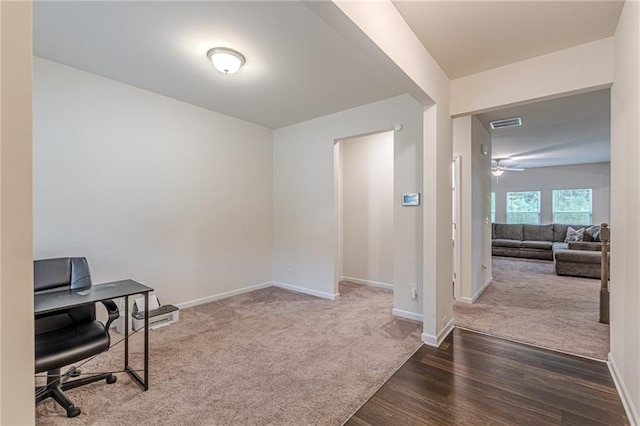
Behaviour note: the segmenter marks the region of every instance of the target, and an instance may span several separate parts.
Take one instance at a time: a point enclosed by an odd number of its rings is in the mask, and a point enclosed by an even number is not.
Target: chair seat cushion
[[[553,245],[553,243],[549,241],[522,241],[522,248],[538,249],[545,250],[551,250]]]
[[[37,335],[35,341],[35,372],[38,373],[63,367],[69,364],[85,359],[108,349],[110,344],[110,336],[101,323],[97,321],[78,324],[46,333]]]
[[[494,239],[492,242],[492,246],[497,247],[521,248],[521,241],[519,240],[505,239]]]

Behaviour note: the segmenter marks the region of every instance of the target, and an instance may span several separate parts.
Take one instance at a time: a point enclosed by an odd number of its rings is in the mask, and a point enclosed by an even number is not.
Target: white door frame
[[[453,158],[452,169],[452,214],[453,268],[452,274],[453,276],[453,281],[454,299],[457,300],[460,298],[461,269],[460,267],[461,257],[461,250],[460,237],[461,233],[460,224],[460,216],[461,194],[460,188],[461,180],[461,156],[457,156]]]

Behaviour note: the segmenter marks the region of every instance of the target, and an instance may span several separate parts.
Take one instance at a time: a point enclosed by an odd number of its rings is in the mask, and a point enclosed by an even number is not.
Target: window
[[[521,223],[526,224],[539,224],[540,220],[540,191],[526,191],[524,192],[507,192],[507,223],[517,224]]]
[[[495,223],[496,201],[496,194],[495,192],[491,192],[491,223]]]
[[[588,225],[592,223],[592,189],[562,189],[560,190],[553,190],[553,222],[556,223],[581,225],[580,224]]]

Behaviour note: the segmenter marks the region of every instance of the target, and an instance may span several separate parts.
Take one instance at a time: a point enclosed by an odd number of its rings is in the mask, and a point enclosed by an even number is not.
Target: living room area
[[[461,242],[466,237],[472,239],[471,269],[479,272],[471,275],[463,264],[457,272],[455,314],[457,326],[504,338],[604,361],[609,349],[609,325],[599,322],[602,251],[601,226],[610,222],[610,91],[606,89],[482,114],[471,119],[470,132],[458,125],[458,139],[454,119],[454,140],[458,141],[454,154],[471,157],[471,170],[462,169],[459,196],[465,197],[464,171],[472,175],[473,201],[471,216],[481,219],[471,222],[471,236],[465,233],[464,211],[459,216]],[[506,119],[521,125],[503,127]]]
[[[521,64],[507,65],[509,84],[499,77],[501,91],[480,83],[475,75],[447,79],[389,1],[380,4],[382,14],[357,13],[361,3],[335,2],[326,14],[318,16],[319,4],[275,3],[269,6],[207,3],[176,7],[155,1],[159,15],[133,2],[117,6],[134,10],[94,14],[95,19],[83,19],[63,9],[75,4],[61,2],[53,12],[61,30],[73,29],[70,19],[83,31],[62,44],[38,31],[29,10],[16,12],[3,3],[4,23],[17,22],[3,34],[21,42],[15,53],[3,55],[5,89],[13,77],[20,87],[2,95],[21,100],[3,116],[3,280],[2,381],[11,392],[2,392],[0,424],[33,424],[33,339],[33,290],[30,276],[33,259],[73,254],[91,257],[93,279],[99,283],[127,277],[152,285],[165,303],[183,304],[180,323],[158,330],[149,392],[120,392],[124,379],[97,391],[85,386],[85,395],[100,398],[89,404],[78,398],[88,422],[98,418],[94,410],[126,404],[127,420],[104,411],[97,421],[119,423],[274,424],[286,414],[292,423],[320,424],[330,417],[306,408],[313,404],[329,410],[344,393],[370,378],[374,389],[384,377],[370,374],[394,370],[377,367],[363,356],[377,357],[402,348],[394,339],[398,334],[426,349],[413,355],[425,368],[438,362],[431,355],[438,352],[456,363],[439,363],[443,374],[424,369],[434,379],[433,398],[405,393],[388,407],[414,412],[408,402],[441,407],[442,417],[417,414],[428,423],[444,418],[461,425],[460,410],[478,423],[526,424],[527,418],[540,420],[541,393],[553,420],[600,419],[612,425],[611,415],[593,416],[584,409],[585,385],[570,386],[552,374],[537,381],[526,364],[507,370],[508,358],[523,360],[494,345],[481,360],[465,356],[484,344],[478,334],[454,329],[452,312],[451,199],[452,118],[504,106],[613,84],[612,98],[635,87],[633,79],[613,74],[630,62],[624,52],[638,45],[629,34],[638,21],[638,8],[629,6],[616,34]],[[397,220],[404,228],[393,244],[401,256],[395,263],[394,291],[372,288],[381,301],[334,283],[332,166],[335,140],[378,129],[399,131],[395,152],[420,168],[397,167],[405,180],[394,179]],[[282,87],[258,77],[279,76],[278,81],[297,81],[296,77],[312,75],[347,83],[353,74],[359,82],[347,88],[390,87],[388,68],[402,70],[435,99],[420,100],[405,95],[363,109],[349,109],[299,122],[266,125],[226,116],[221,112],[96,73],[120,68],[120,63],[144,70],[140,82],[166,82],[168,86],[205,81],[195,94],[231,107],[241,103],[269,114],[301,109],[296,102],[284,103]],[[611,373],[599,362],[610,395],[635,404],[637,366],[631,324],[637,316],[634,300],[634,234],[622,226],[635,213],[624,197],[634,198],[619,181],[639,176],[625,149],[635,152],[634,132],[625,132],[620,122],[637,116],[637,97],[613,110],[612,222],[617,229],[612,280]],[[245,18],[246,25],[229,25],[243,32],[255,28],[261,42],[287,52],[270,34],[295,42],[294,57],[311,56],[314,73],[307,73],[298,59],[278,73],[270,49],[248,49],[239,43],[204,43],[181,55],[193,30],[166,43],[185,13],[214,29],[224,28],[216,19]],[[498,277],[498,257],[492,265],[490,217],[490,145],[482,157],[483,188],[480,196],[483,257],[463,257],[483,274],[459,296],[476,299],[487,280]],[[317,29],[337,46],[378,56],[338,55],[339,59],[355,58],[366,72],[347,73],[349,62],[322,60],[324,52],[340,53],[339,48],[315,49],[274,18],[287,17],[293,28]],[[248,64],[235,79],[213,69],[206,52],[224,44],[245,53]],[[32,37],[63,48],[73,59],[91,56],[103,61],[93,72],[60,62],[40,51],[32,52]],[[330,325],[354,326],[358,337],[387,336],[388,347],[374,343],[356,347],[350,334],[340,345],[349,362],[339,362],[326,337],[342,337]],[[381,313],[374,323],[358,309],[342,309],[350,316],[343,322],[326,307],[342,308],[355,299]],[[322,94],[355,96],[340,85],[309,84]],[[474,362],[476,389],[471,395],[459,386],[470,377],[464,359]],[[396,318],[392,307],[422,316],[417,324]],[[104,31],[108,50],[89,40],[88,30]],[[413,44],[397,42],[401,32],[381,24],[398,22]],[[487,392],[487,377],[505,377],[518,388],[498,383]],[[401,206],[403,193],[420,195],[420,205]],[[300,389],[320,389],[327,398],[301,398]],[[552,401],[573,392],[566,413]],[[320,107],[322,98],[297,90],[295,94]],[[34,19],[42,16],[49,2],[36,2]],[[309,375],[310,367],[342,367]],[[384,84],[363,84],[370,77],[384,77]],[[248,398],[249,390],[263,392],[263,400]],[[266,325],[298,325],[297,332]],[[530,395],[532,409],[523,409],[522,397]],[[404,105],[411,112],[410,119],[397,116]],[[326,387],[322,380],[333,378],[340,388]],[[531,393],[524,382],[536,382],[540,390]],[[509,97],[466,96],[509,92]],[[375,109],[374,126],[362,116]],[[258,387],[255,370],[269,378]],[[591,63],[605,64],[601,73],[592,72]],[[219,420],[224,407],[236,417]],[[389,66],[376,74],[375,59]],[[289,307],[296,316],[285,318],[280,312]],[[339,78],[318,68],[325,63]],[[408,345],[398,357],[405,360],[411,350]],[[495,362],[494,353],[502,353],[506,362]],[[235,7],[252,8],[245,13],[232,13]],[[274,96],[257,89],[278,88]],[[409,57],[425,67],[413,69]],[[602,398],[594,398],[595,410],[602,406]],[[322,21],[336,15],[328,29]],[[463,335],[475,335],[473,342],[464,342]],[[227,8],[204,14],[203,8]],[[468,91],[469,82],[483,90]],[[103,1],[95,8],[115,7]],[[574,68],[559,63],[567,57]],[[395,420],[387,424],[419,424]],[[487,411],[492,400],[502,403]],[[252,417],[257,413],[281,417]],[[516,72],[524,66],[533,73]]]

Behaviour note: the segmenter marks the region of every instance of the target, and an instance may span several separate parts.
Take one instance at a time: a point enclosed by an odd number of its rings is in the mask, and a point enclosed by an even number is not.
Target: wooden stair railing
[[[602,223],[601,226],[600,238],[601,242],[601,278],[599,322],[606,324],[609,324],[610,315],[609,296],[609,252],[610,230],[607,223]]]

